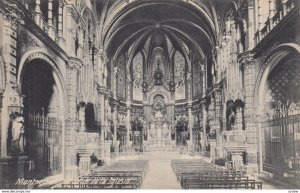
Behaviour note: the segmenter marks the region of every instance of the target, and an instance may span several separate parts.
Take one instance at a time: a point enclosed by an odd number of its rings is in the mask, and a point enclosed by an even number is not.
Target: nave
[[[147,152],[140,154],[120,156],[119,158],[113,159],[108,165],[94,167],[88,174],[80,175],[79,180],[85,179],[87,181],[78,181],[74,180],[70,182],[65,182],[54,187],[54,188],[73,189],[287,189],[291,188],[290,186],[273,184],[267,182],[254,176],[247,175],[242,172],[227,169],[223,166],[219,166],[210,162],[209,158],[201,155],[194,155],[186,153],[176,152],[168,152],[159,151],[155,152]],[[109,179],[111,179],[118,179],[131,179],[129,183],[117,182]],[[98,181],[98,183],[90,181],[88,183],[87,179],[100,179],[101,178],[102,182]],[[102,183],[103,179],[107,179],[106,183]]]

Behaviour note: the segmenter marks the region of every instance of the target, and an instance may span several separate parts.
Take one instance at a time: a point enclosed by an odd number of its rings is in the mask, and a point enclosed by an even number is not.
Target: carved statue
[[[163,119],[164,117],[165,111],[166,113],[164,102],[162,97],[158,96],[154,99],[154,104],[152,108],[152,113],[155,119]]]
[[[228,118],[228,124],[230,129],[232,130],[234,128],[236,116],[233,110],[231,110],[231,111]]]
[[[11,155],[17,155],[24,154],[24,150],[25,148],[26,142],[24,134],[25,133],[24,126],[24,119],[22,115],[17,112],[14,113],[10,115],[11,123],[11,132],[12,134],[11,147],[10,151]]]
[[[156,137],[156,135],[155,124],[153,123],[151,123],[150,128],[150,137],[152,138]]]

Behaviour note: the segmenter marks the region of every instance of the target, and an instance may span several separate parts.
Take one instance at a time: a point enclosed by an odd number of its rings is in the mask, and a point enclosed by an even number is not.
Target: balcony
[[[276,12],[274,16],[268,19],[265,23],[264,27],[260,30],[257,31],[255,35],[255,43],[256,45],[266,37],[278,24],[282,23],[281,21],[293,11],[296,6],[295,0],[288,0],[286,3],[282,4],[278,11]]]
[[[33,22],[34,23],[40,27],[40,29],[44,31],[54,42],[58,44],[63,41],[63,38],[61,33],[59,33],[57,27],[54,27],[57,25],[53,23],[49,25],[49,23],[42,13],[37,13],[34,8],[28,5],[27,2],[28,1],[20,1],[21,5],[24,7],[24,11],[28,13],[26,14]]]

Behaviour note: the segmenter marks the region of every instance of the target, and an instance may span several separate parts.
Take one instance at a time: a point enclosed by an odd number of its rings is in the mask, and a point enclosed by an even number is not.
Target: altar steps
[[[147,147],[146,151],[148,152],[159,151],[171,151],[174,149],[170,146],[166,147],[160,147],[151,146]]]

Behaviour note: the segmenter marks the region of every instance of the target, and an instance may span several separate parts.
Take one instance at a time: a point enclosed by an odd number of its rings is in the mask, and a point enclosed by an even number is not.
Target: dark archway
[[[38,179],[62,173],[62,124],[60,116],[60,100],[62,100],[59,96],[57,85],[55,81],[53,68],[46,62],[40,59],[34,59],[25,65],[22,74],[22,80],[21,91],[24,96],[24,113],[26,142],[26,152],[31,160],[28,163],[28,170],[26,173],[25,177],[30,179],[31,178]]]
[[[277,177],[290,183],[297,184],[300,178],[299,174],[300,170],[299,162],[300,156],[300,141],[298,136],[300,132],[300,64],[299,58],[292,53],[283,58],[272,70],[269,74],[267,80],[267,89],[265,99],[265,110],[264,114],[266,119],[263,125],[263,142],[262,146],[263,152],[262,156],[263,170],[272,173]]]

